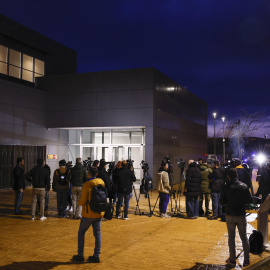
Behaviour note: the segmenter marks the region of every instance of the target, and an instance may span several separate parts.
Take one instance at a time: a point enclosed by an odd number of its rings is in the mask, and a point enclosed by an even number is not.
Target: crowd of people
[[[69,217],[81,220],[78,235],[78,254],[73,256],[74,261],[84,261],[83,253],[84,247],[84,235],[92,224],[95,241],[94,255],[88,258],[88,262],[98,263],[101,244],[101,237],[100,228],[102,219],[111,219],[114,210],[112,205],[116,205],[116,218],[128,219],[129,201],[132,194],[132,187],[136,179],[133,167],[126,161],[119,161],[111,172],[106,170],[107,162],[103,159],[94,161],[92,166],[87,169],[83,166],[81,158],[77,158],[74,168],[64,160],[59,160],[59,168],[53,172],[52,189],[57,195],[57,210],[59,218]],[[185,181],[184,194],[186,198],[186,218],[195,220],[199,217],[205,217],[211,220],[215,220],[223,216],[226,220],[228,232],[230,256],[226,263],[230,265],[235,265],[235,228],[237,227],[243,244],[244,256],[244,266],[249,265],[249,245],[246,232],[246,225],[245,210],[246,204],[252,202],[252,197],[248,189],[252,187],[251,170],[237,159],[229,164],[225,162],[221,167],[218,160],[211,166],[199,158],[197,162],[189,159],[185,173]],[[23,197],[23,192],[25,188],[25,179],[33,184],[32,195],[31,219],[35,220],[38,211],[40,215],[40,220],[45,220],[48,209],[49,195],[51,188],[50,169],[43,159],[38,159],[35,167],[25,174],[24,169],[24,158],[18,158],[13,173],[14,177],[15,207],[15,215],[23,214],[20,208]],[[167,163],[163,160],[157,174],[157,189],[159,193],[159,202],[160,218],[171,218],[167,213],[167,209],[171,194],[173,185],[170,181],[170,172]],[[106,188],[106,198],[109,206],[104,212],[96,213],[87,206],[92,197],[91,192],[94,186],[102,186]],[[256,195],[262,194],[263,201],[269,193],[270,171],[270,163],[258,170],[259,189]],[[119,214],[123,205],[123,217]],[[212,213],[210,207],[210,201],[212,201]],[[67,211],[71,209],[71,213],[67,216]],[[72,202],[68,203],[70,197]]]

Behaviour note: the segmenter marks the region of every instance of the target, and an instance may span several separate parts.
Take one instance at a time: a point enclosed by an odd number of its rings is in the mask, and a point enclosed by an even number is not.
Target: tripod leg
[[[138,199],[137,194],[134,186],[133,185],[133,190],[135,195],[136,203],[137,201],[135,212],[135,216],[137,213],[137,209],[139,211],[139,215],[141,215],[139,205],[139,197]]]
[[[150,211],[149,214],[150,218],[153,214],[153,213],[151,209],[150,199],[149,195],[149,191],[147,197],[148,197],[149,211]]]
[[[159,198],[159,194],[156,201],[156,202],[153,209],[152,213],[154,213],[155,208],[158,201],[160,197]]]

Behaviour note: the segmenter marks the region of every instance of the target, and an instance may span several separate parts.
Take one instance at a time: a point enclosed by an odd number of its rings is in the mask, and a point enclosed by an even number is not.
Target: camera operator
[[[168,164],[166,163],[162,160],[161,166],[158,171],[157,186],[157,190],[159,191],[159,195],[160,199],[159,204],[160,216],[163,218],[170,218],[170,216],[165,212],[167,212],[167,208],[169,201],[169,196],[171,188],[170,184],[169,183],[169,176],[167,170],[168,172]]]
[[[128,165],[127,161],[123,161],[122,164],[122,169],[119,171],[117,179],[117,191],[118,199],[116,209],[116,216],[117,218],[121,218],[120,213],[121,205],[124,197],[124,205],[125,203],[124,210],[124,218],[125,220],[129,219],[128,217],[128,213],[129,205],[130,195],[132,192],[132,186],[134,181],[135,183],[136,179],[136,178],[132,169],[128,169]]]
[[[113,204],[116,205],[117,197],[117,188],[118,176],[120,171],[122,167],[122,161],[118,161],[113,172],[112,179],[113,177],[114,189],[115,189],[114,192]]]

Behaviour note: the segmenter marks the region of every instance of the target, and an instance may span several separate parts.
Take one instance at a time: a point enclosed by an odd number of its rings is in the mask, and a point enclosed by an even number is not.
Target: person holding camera
[[[169,183],[169,176],[167,171],[168,169],[168,164],[166,163],[162,160],[161,166],[158,171],[157,185],[157,189],[159,192],[159,196],[160,200],[159,202],[160,216],[163,218],[170,218],[170,216],[166,213],[167,211],[167,207],[169,202],[171,187]]]

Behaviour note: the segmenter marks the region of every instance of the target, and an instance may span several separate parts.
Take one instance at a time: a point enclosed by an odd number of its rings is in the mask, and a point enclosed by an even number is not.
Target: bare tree
[[[227,122],[225,127],[224,130],[224,137],[227,138],[237,138],[238,142],[238,148],[239,158],[241,158],[240,144],[241,144],[243,138],[246,137],[252,136],[256,130],[257,130],[264,126],[266,120],[264,115],[262,112],[248,113],[246,109],[242,107],[240,117],[236,120],[232,120]]]

